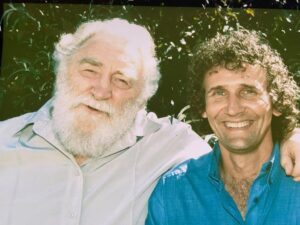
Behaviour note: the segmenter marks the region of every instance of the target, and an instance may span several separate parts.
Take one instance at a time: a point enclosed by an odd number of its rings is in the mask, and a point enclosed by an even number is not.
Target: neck
[[[88,158],[84,156],[79,155],[75,155],[77,156],[74,156],[75,160],[80,167]]]
[[[226,149],[220,143],[221,154],[222,158],[221,159],[221,164],[220,166],[221,174],[232,177],[237,178],[248,178],[257,176],[263,164],[268,161],[272,153],[273,147],[273,142],[271,139],[268,143],[264,143],[260,145],[256,148],[251,150],[246,153],[237,154],[233,152]]]
[[[273,146],[272,139],[264,143],[263,143],[256,148],[243,154],[239,154],[226,150],[220,143],[221,153],[222,159],[221,160],[220,171],[222,179],[224,182],[225,188],[229,193],[232,197],[236,204],[243,218],[245,219],[247,207],[247,202],[251,186],[254,180],[258,175],[263,164],[270,158],[272,152]]]

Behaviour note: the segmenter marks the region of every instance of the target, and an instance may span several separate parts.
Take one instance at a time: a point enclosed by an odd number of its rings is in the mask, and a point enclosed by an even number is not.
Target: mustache
[[[111,104],[105,101],[100,101],[95,99],[91,96],[77,96],[75,99],[74,97],[70,105],[71,108],[75,108],[82,104],[94,109],[100,111],[104,112],[110,115],[111,115],[115,114],[116,110]]]

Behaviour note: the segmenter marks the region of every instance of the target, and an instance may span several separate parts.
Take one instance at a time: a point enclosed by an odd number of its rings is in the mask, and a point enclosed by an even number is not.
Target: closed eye
[[[121,89],[129,89],[131,87],[131,83],[126,79],[121,77],[113,77],[112,79],[112,83],[117,87]]]
[[[85,77],[93,77],[97,75],[98,74],[96,70],[90,69],[85,69],[81,71],[81,75],[83,75]]]

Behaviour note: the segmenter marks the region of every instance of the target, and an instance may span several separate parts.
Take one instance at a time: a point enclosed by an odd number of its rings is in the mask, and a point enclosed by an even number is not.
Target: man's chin
[[[255,145],[256,144],[242,141],[234,141],[236,142],[232,142],[228,144],[225,144],[224,142],[223,146],[229,151],[236,154],[247,154],[254,151],[255,149]]]
[[[95,118],[95,116],[91,116],[87,117],[77,117],[76,121],[73,124],[74,129],[86,136],[87,135],[92,135],[99,127],[104,126],[102,127],[110,126],[109,122],[108,121],[107,116],[102,116]],[[103,118],[104,117],[106,118]]]

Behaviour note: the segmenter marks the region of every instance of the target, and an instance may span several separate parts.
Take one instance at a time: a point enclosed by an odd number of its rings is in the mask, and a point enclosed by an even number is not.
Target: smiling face
[[[66,78],[76,99],[77,97],[80,103],[80,96],[89,96],[90,100],[71,106],[71,109],[87,117],[79,117],[77,121],[79,128],[88,130],[100,125],[91,121],[89,124],[89,119],[95,117],[102,117],[102,119],[113,119],[113,114],[117,111],[122,111],[125,105],[136,100],[140,94],[144,84],[141,74],[141,65],[131,53],[126,51],[125,44],[118,38],[108,35],[98,36],[93,37],[70,58]],[[80,121],[80,118],[84,118],[84,121]]]
[[[205,99],[206,104],[205,111],[202,116],[208,119],[210,125],[213,131],[219,139],[219,143],[221,147],[226,149],[231,152],[238,153],[244,153],[254,151],[265,146],[272,146],[272,140],[271,121],[273,115],[278,116],[278,112],[272,108],[270,97],[267,91],[267,86],[266,73],[264,69],[257,65],[250,65],[246,64],[244,69],[236,70],[229,70],[222,67],[216,67],[207,72],[204,79]]]
[[[137,112],[144,106],[145,102],[139,98],[144,87],[144,79],[141,74],[142,66],[138,49],[125,43],[122,39],[106,34],[101,36],[97,35],[90,39],[70,57],[65,70],[57,75],[56,88],[53,113],[53,128],[58,138],[67,150],[75,155],[94,157],[101,155],[127,133],[133,124]]]
[[[67,76],[71,86],[75,90],[77,95],[92,95],[96,100],[104,101],[110,104],[117,109],[121,109],[125,103],[136,99],[141,92],[143,85],[143,80],[141,76],[141,64],[125,49],[124,44],[120,39],[107,35],[102,36],[96,36],[92,38],[72,56],[68,69]],[[102,110],[97,110],[97,108],[90,105],[80,104],[80,110],[86,110],[88,114],[97,116],[101,114]]]

